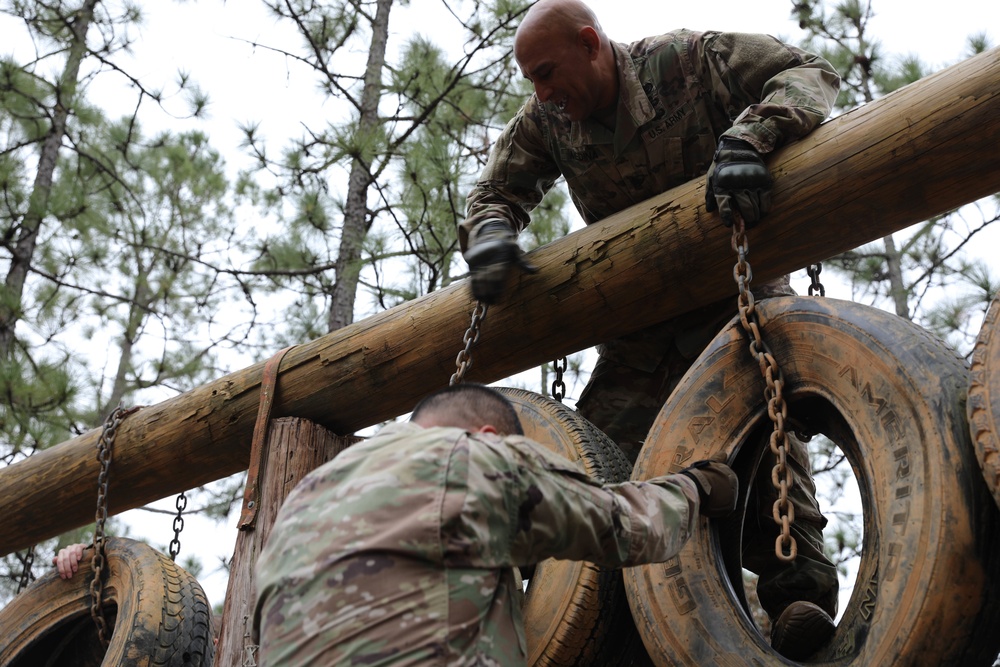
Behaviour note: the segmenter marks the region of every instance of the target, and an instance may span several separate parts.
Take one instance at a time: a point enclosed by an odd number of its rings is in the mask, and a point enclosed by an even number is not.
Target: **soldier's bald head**
[[[541,34],[547,37],[557,36],[574,40],[580,30],[589,26],[603,36],[603,32],[596,16],[588,6],[579,0],[540,0],[530,7],[515,34],[515,51],[517,43]]]
[[[428,395],[419,402],[411,414],[411,421],[427,428],[437,426],[457,427],[472,432],[478,431],[485,427],[492,427],[501,435],[522,435],[523,431],[517,412],[507,398],[494,389],[476,383],[464,383],[451,386]]]

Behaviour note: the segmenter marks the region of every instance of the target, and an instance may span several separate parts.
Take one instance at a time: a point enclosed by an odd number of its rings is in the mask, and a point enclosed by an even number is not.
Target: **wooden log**
[[[751,262],[757,282],[806,266],[1000,190],[1000,164],[991,148],[1000,145],[1000,49],[993,49],[826,123],[808,137],[775,153],[768,162],[776,180],[771,214],[750,233]],[[538,249],[530,256],[541,272],[513,278],[506,301],[489,310],[467,379],[490,382],[735,293],[730,236],[716,215],[705,213],[703,179],[697,179]],[[407,412],[421,395],[448,384],[473,305],[463,281],[296,347],[285,356],[274,416],[292,415],[317,422],[343,435]],[[114,514],[246,469],[263,364],[257,364],[133,414],[119,427],[111,473],[110,510]],[[96,429],[0,471],[0,516],[4,516],[0,553],[7,553],[92,521],[97,473]]]
[[[214,665],[218,667],[237,667],[241,665],[256,664],[255,654],[257,647],[252,638],[252,622],[255,604],[255,564],[268,538],[280,505],[298,482],[310,471],[329,460],[352,443],[353,439],[336,436],[317,424],[299,418],[283,418],[271,422],[268,438],[270,453],[260,472],[261,503],[254,527],[238,532],[226,593],[221,636],[217,647]]]

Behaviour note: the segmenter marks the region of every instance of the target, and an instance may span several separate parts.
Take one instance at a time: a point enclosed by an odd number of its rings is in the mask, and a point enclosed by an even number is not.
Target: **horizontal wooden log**
[[[776,179],[771,214],[749,234],[751,262],[757,283],[795,270],[999,191],[1000,167],[994,148],[1000,144],[1000,49],[993,49],[826,123],[808,137],[774,154],[768,163]],[[540,273],[513,278],[506,301],[489,309],[467,379],[491,382],[735,293],[730,236],[716,215],[705,212],[703,179],[697,179],[536,250],[530,257]],[[306,418],[343,435],[407,412],[422,394],[447,385],[474,304],[463,281],[289,350],[283,361],[273,415]],[[246,469],[263,364],[257,364],[130,415],[118,430],[110,478],[110,510],[114,514]],[[97,472],[96,429],[0,471],[0,553],[8,553],[94,520]]]

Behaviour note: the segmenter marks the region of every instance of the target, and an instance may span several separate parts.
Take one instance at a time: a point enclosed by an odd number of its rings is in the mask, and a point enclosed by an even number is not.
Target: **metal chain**
[[[102,433],[98,441],[98,448],[97,458],[100,464],[100,472],[98,478],[98,493],[94,539],[94,555],[92,561],[94,576],[90,586],[92,602],[91,607],[91,615],[97,627],[99,639],[106,648],[110,642],[107,621],[103,613],[103,578],[105,562],[104,544],[105,540],[104,528],[107,517],[107,497],[112,448],[118,428],[124,415],[129,413],[119,404],[106,419]]]
[[[33,546],[26,551],[22,561],[23,567],[19,580],[17,590],[15,594],[20,594],[30,583],[34,577],[32,571],[35,554],[35,547]]]
[[[256,654],[259,649],[259,645],[253,643],[253,638],[250,629],[252,625],[248,616],[244,615],[243,619],[244,633],[244,651],[243,660],[240,667],[259,667],[256,658]]]
[[[563,377],[567,367],[567,357],[562,357],[553,361],[553,365],[555,372],[555,378],[552,383],[551,392],[552,397],[561,403],[565,395],[566,386]]]
[[[788,493],[793,483],[787,460],[787,436],[785,425],[788,416],[783,394],[784,380],[778,364],[761,336],[761,329],[755,307],[753,295],[749,288],[752,277],[752,270],[746,259],[749,251],[744,222],[740,216],[736,214],[736,222],[733,226],[732,246],[739,258],[732,272],[739,288],[738,304],[741,324],[751,339],[749,350],[758,363],[766,384],[764,393],[768,408],[768,414],[773,423],[773,430],[770,437],[770,448],[777,461],[772,469],[771,480],[779,495],[772,508],[773,519],[782,529],[775,542],[775,554],[778,559],[785,562],[794,561],[797,555],[797,544],[789,529],[794,522],[794,506],[788,502]]]
[[[171,560],[175,561],[180,549],[180,535],[184,527],[184,520],[182,515],[187,505],[187,499],[183,491],[176,498],[176,505],[177,513],[173,520],[173,525],[174,537],[171,541],[168,549]]]
[[[258,667],[258,663],[256,661],[256,653],[259,649],[259,645],[249,644],[244,645],[244,656],[242,664],[241,662],[241,667]]]
[[[479,300],[472,313],[470,326],[466,331],[463,337],[464,347],[458,354],[456,360],[457,371],[450,378],[449,385],[460,384],[469,368],[472,364],[471,349],[479,341],[481,322],[485,319],[489,306]]]
[[[818,293],[821,296],[825,296],[825,288],[818,278],[822,270],[822,263],[816,263],[808,266],[807,272],[811,279],[811,283],[808,289],[808,293],[811,297]]]

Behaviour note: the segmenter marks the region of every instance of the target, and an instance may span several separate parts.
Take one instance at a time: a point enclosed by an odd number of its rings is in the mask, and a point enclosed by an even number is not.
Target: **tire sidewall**
[[[614,614],[629,614],[620,572],[582,561],[548,559],[538,563],[522,607],[528,650],[528,665],[595,665],[610,667],[603,643],[617,640],[607,636]],[[589,475],[611,482],[626,481],[632,468],[615,443],[583,417],[563,404],[541,394],[514,388],[500,388],[501,392],[511,401],[521,420],[527,437],[569,460],[580,463]],[[641,649],[633,628],[628,628],[637,647]]]
[[[859,449],[848,453],[865,502],[865,553],[852,596],[824,658],[835,663],[867,665],[910,664],[905,657],[919,655],[924,664],[943,664],[964,654],[964,639],[986,597],[987,578],[983,570],[983,531],[996,526],[996,512],[989,513],[989,526],[973,526],[982,509],[981,495],[970,490],[967,481],[981,476],[971,468],[962,397],[965,378],[962,362],[908,322],[857,303],[788,297],[758,303],[763,336],[783,372],[788,402],[808,396],[822,398],[838,411],[856,437]],[[737,657],[746,664],[780,664],[788,662],[772,650],[739,604],[721,561],[717,534],[703,518],[695,535],[672,561],[626,570],[626,588],[635,621],[651,655],[660,664],[723,664]],[[749,352],[738,320],[732,321],[699,358],[661,411],[633,470],[633,480],[677,471],[690,463],[724,451],[733,459],[767,418],[760,368]]]
[[[171,665],[207,666],[212,664],[214,650],[211,634],[211,609],[201,587],[193,577],[150,546],[127,538],[109,537],[105,544],[105,564],[107,575],[102,597],[106,609],[109,604],[117,607],[116,620],[102,664],[117,667]],[[25,653],[47,642],[56,647],[60,630],[66,623],[87,618],[91,613],[90,585],[94,575],[89,558],[85,558],[72,578],[64,581],[54,569],[41,577],[0,611],[0,635],[5,645],[0,646],[0,666],[23,665]]]
[[[971,436],[984,479],[996,502],[1000,507],[1000,430],[998,430],[997,417],[1000,413],[1000,335],[996,332],[1000,318],[1000,294],[991,303],[974,346],[971,362],[969,385],[968,418]]]

